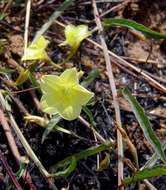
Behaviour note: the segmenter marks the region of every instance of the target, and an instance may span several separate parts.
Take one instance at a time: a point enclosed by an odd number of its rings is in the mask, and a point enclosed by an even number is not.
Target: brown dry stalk
[[[18,164],[23,163],[23,162],[28,163],[28,159],[24,156],[21,156],[18,150],[16,143],[12,134],[11,128],[10,127],[7,121],[7,117],[6,119],[4,112],[0,109],[0,122],[5,132],[5,134],[7,138],[10,148]],[[23,173],[23,177],[26,182],[28,183],[31,190],[36,190],[36,188],[31,179],[31,177],[28,171],[27,171]]]
[[[12,133],[12,132],[9,126],[6,118],[2,110],[0,108],[0,122],[5,132],[5,134],[7,138],[8,142],[12,152],[18,163],[26,162],[27,164],[27,159],[23,156],[21,156],[19,152],[13,136]]]
[[[120,112],[119,103],[117,99],[117,92],[114,77],[112,69],[112,67],[108,50],[103,34],[103,28],[100,20],[98,11],[97,6],[95,0],[92,0],[93,10],[94,8],[94,14],[95,18],[99,33],[100,33],[100,39],[102,46],[103,51],[106,64],[106,67],[108,74],[109,81],[112,93],[113,99],[113,101],[115,112],[116,121],[119,127],[122,127],[121,120]],[[121,184],[121,180],[123,179],[123,144],[121,132],[117,131],[117,135],[118,153],[118,157],[119,155],[118,162],[118,186],[122,185]],[[124,187],[120,188],[123,189],[123,188]]]
[[[17,190],[23,190],[18,181],[11,168],[8,164],[6,159],[2,152],[0,150],[0,159],[2,162],[5,169],[7,173],[10,177],[13,183]]]
[[[147,74],[146,71],[141,70],[143,69],[138,68],[132,64],[126,61],[111,51],[109,49],[108,52],[110,56],[113,60],[113,61],[117,61],[117,62],[125,67],[127,67],[133,70],[137,73],[143,76],[144,79],[152,86],[165,93],[166,93],[166,87],[162,85]],[[97,47],[101,49],[103,49],[103,47],[101,45],[90,39],[87,39],[89,42],[93,44]]]
[[[31,4],[31,0],[29,0],[27,1],[26,14],[25,25],[24,40],[24,54],[26,49],[27,48],[28,42],[28,36],[29,26],[30,16]]]

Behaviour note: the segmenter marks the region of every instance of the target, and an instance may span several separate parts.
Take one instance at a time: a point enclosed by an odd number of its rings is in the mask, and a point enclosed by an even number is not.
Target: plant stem
[[[117,92],[114,77],[112,70],[112,67],[108,50],[103,34],[103,29],[99,15],[97,7],[95,0],[92,0],[93,10],[94,8],[94,13],[96,24],[98,28],[100,35],[100,39],[103,51],[106,64],[106,67],[108,74],[109,81],[112,93],[113,99],[113,101],[115,112],[116,121],[119,128],[121,128],[122,127],[121,120],[120,112],[119,103],[117,99]],[[119,156],[118,161],[118,186],[120,186],[122,182],[120,181],[123,180],[123,145],[122,136],[119,130],[117,132],[118,156]],[[123,188],[124,187],[120,188],[123,189]]]

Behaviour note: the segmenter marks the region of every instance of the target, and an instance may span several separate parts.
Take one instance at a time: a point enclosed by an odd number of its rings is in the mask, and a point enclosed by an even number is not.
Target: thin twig
[[[24,54],[25,52],[25,51],[28,45],[28,36],[29,26],[30,16],[31,4],[31,0],[29,0],[27,1],[26,14],[25,25],[24,40]]]
[[[8,8],[9,9],[13,2],[13,0],[8,0],[7,4],[4,8],[3,10],[3,14],[7,12]]]
[[[113,12],[117,11],[127,5],[131,0],[126,0],[113,7],[102,13],[99,17],[101,18],[105,16],[111,12],[115,11]]]
[[[117,92],[114,78],[112,70],[112,67],[109,55],[108,50],[103,34],[103,28],[100,20],[98,11],[97,6],[95,0],[92,0],[92,4],[93,6],[95,19],[97,24],[100,35],[100,39],[102,46],[103,51],[106,64],[106,68],[109,76],[108,75],[113,98],[113,101],[115,112],[116,121],[118,125],[120,128],[122,127],[121,120],[120,112],[119,103],[117,99]],[[119,155],[118,162],[118,186],[120,186],[122,182],[120,181],[123,180],[123,144],[122,137],[121,133],[117,130],[117,135],[118,153],[118,157]]]
[[[1,108],[0,111],[0,122],[5,132],[10,148],[12,152],[18,163],[23,163],[23,162],[27,163],[28,159],[23,156],[21,156],[19,152],[13,136],[12,133],[12,132],[9,126],[6,118],[3,111],[2,110]]]
[[[27,163],[29,162],[27,157],[23,156],[21,156],[18,150],[16,143],[12,134],[12,132],[8,124],[7,120],[3,111],[3,110],[0,109],[0,123],[1,123],[6,135],[9,145],[14,156],[18,164],[23,163],[23,162]],[[31,179],[31,177],[29,173],[30,172],[26,172],[26,176],[24,171],[23,176],[24,180],[29,184],[31,190],[36,190],[36,188]]]
[[[96,136],[96,137],[99,141],[103,143],[107,141],[92,127],[91,126],[83,117],[79,116],[78,118],[80,122],[86,126],[87,128],[91,129]],[[110,140],[113,142],[114,142],[112,139]]]
[[[0,150],[0,159],[2,162],[7,172],[11,179],[17,190],[23,190],[18,181],[16,177],[13,173],[13,172],[11,168],[8,164],[6,159],[2,152]]]
[[[143,76],[144,79],[152,86],[165,93],[166,93],[166,87],[162,85],[147,74],[142,70],[143,69],[138,68],[132,64],[126,61],[119,56],[112,52],[113,51],[108,50],[108,52],[112,59],[114,59],[114,60],[119,62],[119,64],[124,65],[122,66],[128,67],[135,71],[137,73]],[[89,42],[93,44],[97,47],[101,49],[103,49],[103,47],[101,45],[94,41],[90,39],[87,39]]]
[[[144,182],[149,189],[150,190],[158,190],[156,187],[147,180],[145,178]]]

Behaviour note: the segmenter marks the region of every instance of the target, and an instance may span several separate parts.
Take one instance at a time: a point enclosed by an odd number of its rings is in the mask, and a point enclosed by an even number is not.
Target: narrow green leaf
[[[81,81],[81,85],[85,87],[86,89],[96,78],[97,77],[99,76],[99,71],[97,69],[93,69],[92,71],[88,73],[88,75],[82,83]]]
[[[96,123],[94,119],[93,115],[91,111],[87,106],[83,106],[82,109],[89,118],[91,126],[95,127],[96,125]]]
[[[61,117],[59,115],[55,115],[49,122],[42,136],[42,141],[41,139],[42,144],[46,138],[49,134],[54,128],[59,121],[60,121]]]
[[[9,69],[4,67],[0,67],[0,74],[7,74],[15,72],[15,70],[13,69]]]
[[[68,163],[70,164],[66,163],[68,165],[69,165],[65,170],[57,172],[51,175],[54,177],[68,177],[66,176],[70,175],[70,173],[74,171],[77,165],[77,162],[75,157],[73,156],[72,155],[71,162]],[[64,164],[63,168],[65,166]]]
[[[138,181],[151,178],[154,177],[160,176],[162,175],[166,175],[166,166],[160,165],[156,166],[152,167],[154,168],[147,168],[143,170],[137,172],[131,177],[124,178],[123,183],[125,185],[127,185],[138,182]]]
[[[106,27],[117,26],[123,26],[128,28],[133,29],[142,33],[148,38],[161,39],[166,39],[166,34],[164,34],[154,31],[147,27],[132,20],[120,18],[115,18],[111,19],[104,19],[103,23]]]
[[[30,72],[28,69],[24,71],[20,73],[20,74],[14,83],[15,86],[18,86],[22,84],[29,78]]]
[[[106,169],[108,169],[108,168],[110,164],[110,154],[106,153],[105,157],[99,164],[99,169],[98,167],[97,171],[102,171]]]
[[[151,124],[149,120],[144,111],[144,110],[134,96],[132,96],[132,95],[127,88],[126,88],[122,90],[123,95],[129,102],[135,115],[142,129],[147,140],[148,140],[162,160],[164,162],[166,162],[166,158],[164,152],[162,148],[162,146],[159,140],[155,134],[151,126]]]
[[[157,153],[155,152],[152,156],[145,164],[141,169],[152,167],[154,166],[157,161],[159,157]],[[166,148],[166,142],[164,142],[162,146],[163,150],[165,150]]]
[[[110,148],[112,145],[113,144],[109,141],[108,141],[104,143],[93,147],[89,148],[78,153],[71,155],[73,156],[68,156],[68,157],[61,161],[60,161],[50,168],[52,170],[50,171],[56,172],[61,168],[67,167],[66,166],[67,164],[68,166],[70,162],[71,164],[73,157],[74,157],[76,161],[77,162],[82,159],[86,159],[88,157],[99,153],[100,152]],[[69,172],[68,175],[70,174]],[[56,173],[55,174],[56,176]],[[60,175],[59,176],[60,178]]]
[[[19,179],[20,179],[25,171],[26,170],[27,164],[23,163],[21,163],[19,169],[15,174],[18,180]]]
[[[52,129],[55,131],[61,132],[66,134],[75,136],[77,135],[73,134],[75,133],[69,130],[64,128],[57,125],[54,125],[56,126]]]

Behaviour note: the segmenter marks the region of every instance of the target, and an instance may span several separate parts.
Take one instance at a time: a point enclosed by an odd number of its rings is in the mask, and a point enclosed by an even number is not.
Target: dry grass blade
[[[163,92],[166,93],[166,87],[162,85],[151,77],[141,69],[126,61],[111,51],[109,49],[108,52],[112,59],[116,61],[114,62],[117,62],[125,67],[127,67],[131,69],[140,75],[144,76],[143,77],[150,85]],[[87,39],[89,42],[93,44],[97,47],[101,49],[103,49],[101,45],[90,39]]]
[[[117,98],[117,92],[114,78],[112,70],[112,66],[110,61],[110,57],[108,51],[108,50],[104,37],[102,33],[103,33],[103,28],[100,20],[99,15],[96,4],[95,0],[92,0],[92,1],[94,12],[96,23],[98,27],[98,29],[100,33],[100,39],[102,46],[103,51],[106,64],[107,72],[108,72],[109,80],[110,85],[113,97],[113,102],[115,111],[116,121],[119,127],[121,128],[122,124],[121,125],[121,120],[119,104]],[[120,132],[118,131],[117,132],[118,153],[119,156],[118,161],[118,183],[119,187],[121,185],[121,181],[123,178],[123,160],[122,162],[123,154],[123,147],[122,136]],[[120,188],[123,189],[123,187]]]
[[[8,142],[12,152],[18,163],[22,163],[23,162],[27,163],[28,161],[25,157],[21,156],[19,152],[13,136],[12,133],[12,132],[8,124],[5,116],[3,111],[0,108],[0,122],[5,132]]]
[[[25,25],[24,40],[24,53],[26,48],[27,48],[28,44],[28,34],[29,26],[30,16],[31,4],[31,0],[29,0],[27,1],[26,16]]]

